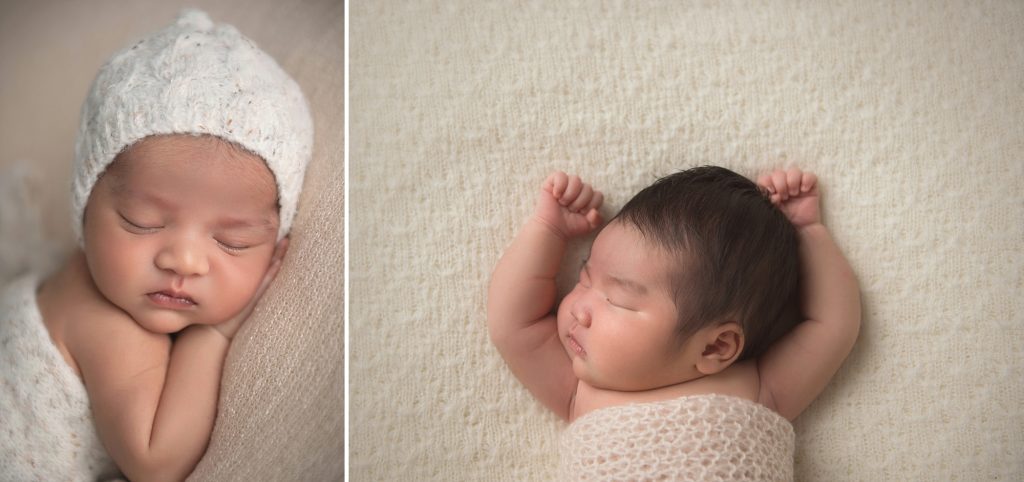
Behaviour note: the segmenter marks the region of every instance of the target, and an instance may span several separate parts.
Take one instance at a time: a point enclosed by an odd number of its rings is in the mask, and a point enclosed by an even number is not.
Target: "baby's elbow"
[[[851,323],[850,323],[853,336],[856,339],[858,335],[862,324],[863,314],[863,298],[855,277],[854,280],[854,286],[852,291],[851,310]]]
[[[845,353],[849,354],[858,340],[862,324],[862,310],[860,292],[856,291],[851,302],[845,321],[842,325],[843,328],[842,333],[846,344],[842,348]]]
[[[500,323],[489,317],[488,320],[488,334],[491,342],[500,352],[508,344],[511,337],[511,335],[504,324]]]
[[[502,316],[503,312],[496,306],[489,304],[487,308],[487,324],[488,332],[491,343],[500,348],[509,338],[509,322]]]

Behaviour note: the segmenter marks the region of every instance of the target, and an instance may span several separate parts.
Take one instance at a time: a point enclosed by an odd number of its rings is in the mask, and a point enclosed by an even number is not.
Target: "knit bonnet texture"
[[[268,55],[229,24],[215,25],[203,11],[185,8],[173,24],[148,36],[115,54],[100,70],[83,105],[74,161],[72,188],[72,223],[79,246],[83,245],[82,226],[85,207],[92,189],[101,174],[120,152],[148,136],[171,134],[211,135],[234,143],[261,157],[275,176],[278,193],[280,226],[278,240],[287,235],[294,217],[306,167],[311,157],[313,140],[313,125],[307,102],[297,83]]]

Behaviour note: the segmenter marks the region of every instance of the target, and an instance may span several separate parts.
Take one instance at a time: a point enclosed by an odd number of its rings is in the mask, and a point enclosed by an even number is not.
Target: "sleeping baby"
[[[102,67],[83,106],[74,164],[71,211],[79,248],[54,273],[32,273],[9,283],[0,296],[0,369],[3,379],[0,395],[4,444],[0,457],[4,477],[14,480],[94,480],[123,475],[132,481],[184,479],[200,460],[208,444],[216,414],[222,367],[231,341],[279,269],[312,147],[312,119],[300,88],[271,58],[229,25],[214,25],[204,13],[186,9],[172,25],[117,53]]]
[[[560,464],[564,479],[579,480],[791,480],[793,475],[794,432],[791,423],[822,391],[853,347],[860,327],[859,289],[853,271],[820,219],[817,178],[796,168],[764,174],[756,183],[722,167],[698,167],[663,177],[637,194],[602,228],[602,194],[577,178],[557,171],[545,180],[533,215],[515,238],[495,267],[489,290],[488,321],[491,339],[515,376],[543,404],[571,423],[562,437]],[[574,288],[559,301],[555,280],[569,241],[600,228]]]

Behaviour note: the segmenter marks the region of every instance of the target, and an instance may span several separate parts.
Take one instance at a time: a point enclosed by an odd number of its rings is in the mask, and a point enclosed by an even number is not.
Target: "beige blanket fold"
[[[624,405],[595,410],[574,421],[562,434],[560,461],[561,480],[596,481],[618,481],[663,480],[686,481],[781,481],[793,479],[794,430],[790,422],[775,412],[755,402],[735,397],[719,395],[698,395],[657,402]]]

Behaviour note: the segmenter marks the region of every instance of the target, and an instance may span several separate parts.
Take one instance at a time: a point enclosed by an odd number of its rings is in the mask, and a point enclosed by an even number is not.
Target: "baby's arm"
[[[230,341],[209,327],[191,326],[182,331],[172,346],[168,336],[146,332],[123,314],[113,314],[104,320],[93,323],[95,339],[86,342],[96,349],[86,350],[78,359],[89,395],[97,430],[108,452],[128,479],[135,481],[158,480],[183,480],[203,455],[215,417],[221,367]]]
[[[758,180],[758,184],[769,191],[772,200],[787,216],[797,229],[800,246],[802,301],[802,312],[807,319],[773,345],[758,361],[761,383],[761,402],[791,420],[795,419],[822,391],[849,353],[858,335],[861,319],[860,292],[852,269],[820,219],[817,180],[813,174],[792,169],[763,175]]]
[[[589,233],[602,223],[598,208],[602,205],[603,195],[575,177],[557,171],[544,182],[534,215],[520,231],[497,264],[490,283],[488,299],[488,321],[490,337],[515,376],[546,406],[564,418],[569,418],[569,405],[577,383],[568,357],[559,339],[556,318],[552,311],[557,301],[555,278],[570,238]]]
[[[215,420],[223,362],[232,337],[276,274],[283,251],[279,249],[260,287],[248,305],[233,319],[216,326],[192,325],[181,331],[172,345],[167,335],[147,332],[125,314],[108,305],[91,313],[89,326],[81,326],[77,359],[88,392],[97,430],[105,447],[124,474],[132,481],[165,480],[183,480],[192,470],[205,452]]]

